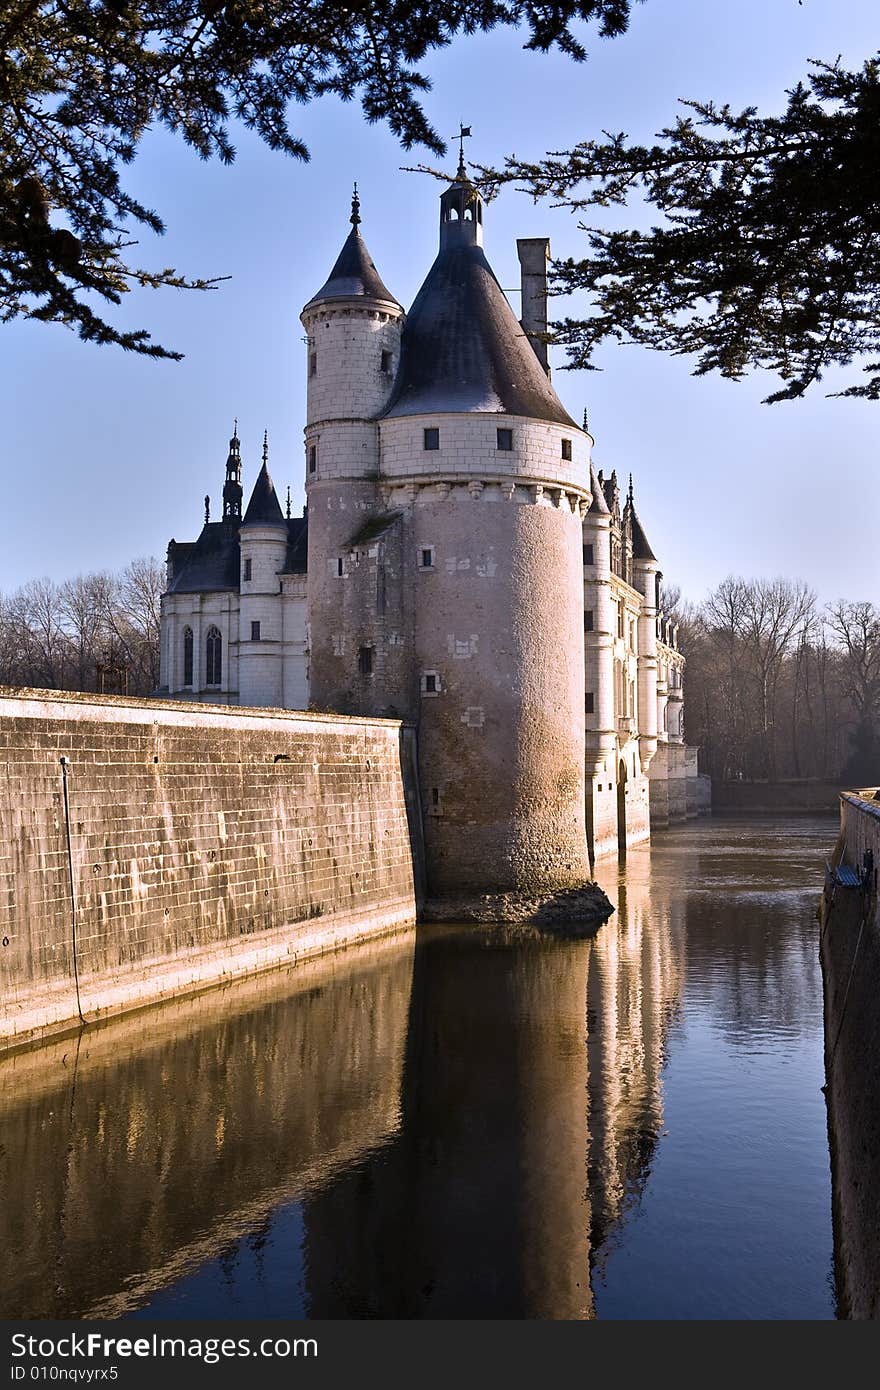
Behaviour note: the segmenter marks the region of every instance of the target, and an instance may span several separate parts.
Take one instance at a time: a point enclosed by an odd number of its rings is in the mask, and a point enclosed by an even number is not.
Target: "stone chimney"
[[[526,238],[517,240],[517,250],[521,268],[521,325],[549,379],[550,371],[546,338],[548,314],[547,310],[548,288],[549,238]]]

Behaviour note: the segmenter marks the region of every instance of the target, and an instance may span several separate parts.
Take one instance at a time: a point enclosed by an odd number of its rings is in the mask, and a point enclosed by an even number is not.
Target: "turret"
[[[379,456],[377,417],[388,403],[399,364],[403,309],[383,283],[360,233],[360,202],[355,185],[348,236],[325,284],[304,307],[301,318],[307,334],[307,423],[305,433],[306,477],[309,523],[308,597],[311,701],[318,707],[363,714],[402,712],[385,693],[372,664],[374,636],[364,629],[355,641],[356,618],[348,609],[355,598],[349,579],[361,550],[353,541],[369,518],[383,510],[378,488]],[[359,617],[378,616],[376,596]]]
[[[241,562],[239,632],[239,675],[240,703],[247,705],[283,706],[282,607],[280,600],[280,575],[284,568],[287,549],[288,529],[268,468],[268,438],[264,433],[262,465],[239,531]]]
[[[615,628],[615,607],[611,591],[611,516],[602,487],[591,464],[592,501],[583,521],[584,636],[586,689],[586,767],[591,776],[607,770],[611,781],[616,747],[613,651]]]

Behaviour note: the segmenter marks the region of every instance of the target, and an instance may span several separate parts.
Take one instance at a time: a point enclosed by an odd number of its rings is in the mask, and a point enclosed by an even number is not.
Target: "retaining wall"
[[[0,702],[0,1049],[35,1040],[77,1024],[80,1008],[87,1021],[413,925],[420,849],[413,730],[395,721],[5,689]],[[69,829],[76,912],[76,955],[61,758],[68,758]]]
[[[875,873],[864,890],[826,884],[821,913],[821,954],[824,988],[826,1086],[831,1150],[835,1257],[840,1314],[859,1319],[880,1318],[880,923]],[[875,865],[880,865],[880,802],[870,799],[871,793],[845,793],[840,796],[841,828],[833,865],[842,862],[861,870],[865,849],[872,850]]]

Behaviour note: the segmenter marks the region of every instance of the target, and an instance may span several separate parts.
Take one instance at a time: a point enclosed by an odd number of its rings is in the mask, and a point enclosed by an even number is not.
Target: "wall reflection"
[[[281,1280],[292,1227],[278,1213],[295,1200],[302,1242],[304,1311],[315,1317],[519,1317],[584,1319],[595,1315],[591,1280],[645,1181],[663,1125],[661,1074],[667,1035],[682,990],[685,922],[673,918],[669,885],[651,876],[649,850],[630,855],[625,885],[608,869],[618,911],[593,940],[569,940],[525,930],[430,928],[414,939],[387,942],[143,1014],[32,1054],[0,1064],[0,1275],[5,1316],[117,1316],[149,1303],[161,1289],[163,1316],[175,1313],[175,1290],[197,1271],[219,1270],[226,1290],[240,1280],[242,1294],[223,1307],[253,1307],[254,1260],[246,1255],[258,1242],[261,1281]]]
[[[19,1055],[0,1065],[0,1282],[4,1317],[118,1316],[206,1261],[245,1232],[257,1230],[276,1206],[311,1189],[389,1138],[399,1125],[401,1080],[412,971],[413,936],[367,947],[135,1016],[35,1053]]]

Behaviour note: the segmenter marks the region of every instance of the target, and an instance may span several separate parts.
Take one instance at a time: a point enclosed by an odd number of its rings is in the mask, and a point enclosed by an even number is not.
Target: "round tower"
[[[305,305],[300,318],[307,334],[307,420],[305,438],[308,542],[309,686],[312,706],[354,713],[378,713],[372,670],[364,672],[371,640],[355,630],[366,621],[361,594],[354,602],[347,583],[361,553],[353,542],[382,505],[377,484],[379,467],[377,418],[387,404],[399,363],[404,310],[386,288],[360,234],[360,207],[356,185],[351,214],[352,228],[323,288]]]
[[[408,590],[412,595],[412,684],[418,699],[420,777],[425,818],[429,891],[486,890],[544,892],[582,883],[590,876],[585,827],[582,517],[590,503],[590,437],[568,416],[482,252],[484,204],[461,164],[456,178],[440,200],[440,251],[407,318],[394,394],[380,421],[380,474],[387,509],[401,516]]]
[[[268,440],[264,434],[262,466],[239,531],[241,566],[239,624],[239,698],[242,705],[283,706],[283,646],[281,580],[287,554],[288,528],[268,468]]]
[[[584,629],[586,709],[585,758],[588,784],[587,803],[587,830],[590,847],[594,858],[617,847],[616,755],[617,743],[614,701],[614,667],[615,605],[611,590],[611,515],[600,480],[591,466],[592,502],[583,522]]]

